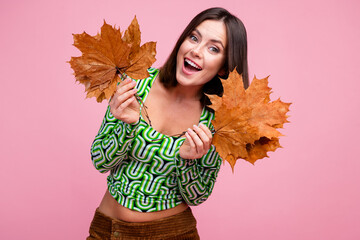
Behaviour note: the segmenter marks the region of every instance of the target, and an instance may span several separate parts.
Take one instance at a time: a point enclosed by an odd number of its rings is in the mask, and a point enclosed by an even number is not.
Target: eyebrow
[[[214,39],[209,40],[216,43],[219,43],[223,48],[224,50],[225,48],[223,44],[220,40]],[[194,29],[195,32],[200,35],[201,38],[202,36],[198,29]]]

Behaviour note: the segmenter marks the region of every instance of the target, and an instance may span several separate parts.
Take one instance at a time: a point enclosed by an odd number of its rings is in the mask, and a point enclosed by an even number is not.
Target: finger
[[[203,129],[207,136],[211,139],[212,139],[212,133],[208,127],[202,123],[200,123],[199,126],[202,130]]]
[[[132,89],[136,86],[136,82],[130,79],[126,79],[117,86],[116,94],[120,94],[120,95]]]
[[[137,91],[137,89],[133,88],[135,89],[132,89],[120,95],[116,95],[113,97],[115,97],[113,105],[114,108],[118,109],[123,103],[129,99],[134,97],[134,95]]]
[[[196,152],[196,145],[191,137],[187,131],[185,134],[186,139],[188,140],[188,144],[189,144],[191,150],[195,150]]]
[[[117,88],[121,87],[127,84],[132,82],[132,79],[131,79],[127,77],[127,78],[119,82],[119,85],[118,83]]]
[[[198,156],[196,145],[194,141],[188,132],[186,132],[185,135],[188,142],[188,144],[190,148],[188,151],[188,156],[185,158],[190,159],[196,159]]]
[[[135,97],[131,97],[129,98],[121,104],[119,106],[117,109],[119,109],[121,111],[128,107],[135,99],[136,101],[136,98]]]
[[[210,149],[212,142],[213,135],[209,128],[205,125],[201,123],[200,122],[199,126],[205,133],[208,137],[208,144],[207,148],[208,146],[207,150]]]
[[[204,145],[202,141],[198,135],[194,132],[195,131],[189,128],[187,131],[187,132],[191,137],[193,141],[195,144],[196,148],[196,152],[198,153],[202,153],[203,151]]]
[[[203,151],[207,151],[209,148],[211,143],[211,139],[209,137],[203,129],[195,125],[193,126],[194,130],[201,140],[203,144]]]

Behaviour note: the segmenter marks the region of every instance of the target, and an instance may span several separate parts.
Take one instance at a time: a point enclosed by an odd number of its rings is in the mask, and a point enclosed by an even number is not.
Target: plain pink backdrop
[[[299,1],[236,0],[128,1],[65,0],[61,1],[13,1],[0,2],[1,45],[0,58],[1,88],[0,100],[1,108],[0,140],[1,170],[0,239],[85,239],[90,222],[106,188],[106,176],[97,172],[91,163],[89,151],[93,138],[98,131],[107,103],[98,104],[94,99],[85,99],[84,86],[75,83],[68,61],[71,56],[79,56],[80,52],[73,45],[72,33],[87,32],[92,35],[96,34],[104,20],[125,29],[136,14],[141,27],[143,41],[157,41],[157,66],[162,66],[180,33],[193,16],[208,7],[223,6],[243,20],[248,30],[250,76],[264,77],[270,75],[270,85],[273,89],[272,99],[280,98],[286,102],[292,102],[289,123],[282,131],[286,136],[281,139],[282,148],[270,154],[270,158],[259,160],[254,166],[242,160],[238,161],[234,175],[228,163],[223,166],[213,193],[208,201],[193,209],[197,218],[200,235],[206,240],[231,239],[270,239],[283,240],[342,239],[351,240],[360,239],[360,164],[357,156],[360,125],[360,80],[360,19],[359,14],[360,2],[355,0]]]

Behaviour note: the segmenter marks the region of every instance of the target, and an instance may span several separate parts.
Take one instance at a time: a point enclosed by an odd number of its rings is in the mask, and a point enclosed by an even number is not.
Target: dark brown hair
[[[220,8],[211,8],[206,10],[205,10],[195,16],[185,29],[177,41],[173,50],[164,65],[161,67],[159,75],[160,79],[164,86],[169,88],[177,85],[176,74],[177,54],[180,47],[184,41],[193,31],[201,23],[206,20],[216,20],[224,22],[227,32],[227,49],[225,62],[223,67],[226,74],[222,78],[228,78],[228,73],[236,68],[239,74],[242,74],[244,86],[246,89],[249,85],[248,74],[247,49],[247,36],[245,27],[241,20],[227,11],[226,9]],[[203,89],[203,93],[211,94],[215,94],[222,97],[223,89],[219,76],[216,76],[204,85]],[[204,96],[205,105],[210,104],[209,100]]]

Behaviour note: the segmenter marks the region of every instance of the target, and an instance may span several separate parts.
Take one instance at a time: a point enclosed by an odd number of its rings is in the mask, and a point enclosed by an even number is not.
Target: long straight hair
[[[226,9],[220,8],[211,8],[206,10],[205,10],[195,16],[185,29],[177,41],[173,50],[164,65],[160,69],[159,77],[164,86],[168,88],[175,87],[177,84],[176,76],[177,54],[181,45],[185,40],[194,30],[201,23],[206,20],[216,20],[221,21],[226,25],[227,43],[226,59],[223,68],[225,71],[225,75],[221,78],[227,78],[228,74],[236,68],[239,74],[242,74],[243,82],[245,88],[249,87],[248,72],[247,49],[247,35],[245,27],[241,20],[227,11]],[[205,105],[211,104],[208,98],[204,94],[204,93],[211,94],[215,94],[222,97],[223,92],[223,88],[218,75],[215,76],[215,77],[205,84],[202,90],[203,91],[203,101]]]

